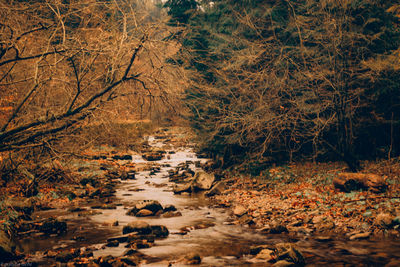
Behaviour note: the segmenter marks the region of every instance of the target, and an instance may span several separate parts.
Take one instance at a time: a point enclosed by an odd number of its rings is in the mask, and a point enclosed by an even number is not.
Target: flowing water
[[[194,252],[202,256],[202,262],[200,266],[266,266],[261,262],[256,262],[248,255],[250,246],[261,244],[272,244],[280,242],[295,242],[304,253],[308,262],[316,265],[379,266],[380,257],[400,258],[400,246],[398,241],[345,241],[339,237],[335,241],[319,242],[309,238],[292,239],[287,235],[261,235],[255,230],[228,223],[233,220],[228,210],[214,205],[201,194],[189,195],[177,195],[172,192],[173,183],[168,181],[168,171],[173,169],[183,162],[189,164],[191,169],[196,170],[194,162],[200,160],[190,148],[173,148],[173,153],[169,153],[164,159],[153,162],[161,167],[159,172],[155,173],[144,171],[136,173],[136,179],[122,181],[117,187],[114,203],[118,204],[116,209],[102,210],[99,214],[83,213],[72,213],[60,210],[42,211],[36,215],[44,217],[58,215],[68,222],[68,233],[62,236],[28,238],[21,241],[19,245],[27,252],[36,253],[39,257],[41,252],[51,249],[88,246],[99,248],[93,252],[95,257],[108,255],[121,256],[126,249],[121,243],[118,247],[104,247],[107,238],[120,236],[124,225],[135,220],[144,220],[153,225],[164,225],[169,229],[170,235],[164,239],[157,239],[153,247],[139,250],[147,256],[145,260],[141,266],[168,266],[171,262],[173,266],[186,266],[179,260],[189,253]],[[126,215],[127,210],[140,200],[158,200],[163,206],[174,205],[183,216],[169,218],[157,217],[138,218]],[[151,137],[147,140],[152,147],[163,147],[166,143]],[[134,155],[133,162],[137,164],[144,164],[149,163],[142,159],[140,155]],[[109,221],[118,220],[120,226],[109,226]],[[199,224],[211,226],[204,229],[195,229],[195,225]],[[183,236],[180,229],[185,227],[191,230]],[[40,260],[45,265],[47,260]]]

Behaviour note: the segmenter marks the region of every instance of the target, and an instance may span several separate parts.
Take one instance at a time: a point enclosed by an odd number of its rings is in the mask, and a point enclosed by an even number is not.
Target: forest
[[[61,263],[70,266],[183,266],[195,264],[202,266],[290,266],[321,265],[399,266],[400,254],[396,249],[400,244],[400,47],[400,4],[394,0],[127,0],[2,0],[0,4],[0,264],[57,266]],[[324,257],[319,251],[334,251]]]

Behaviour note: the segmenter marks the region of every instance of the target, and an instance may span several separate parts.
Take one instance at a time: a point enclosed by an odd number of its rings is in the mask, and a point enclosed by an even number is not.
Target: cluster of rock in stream
[[[137,202],[126,210],[126,215],[136,218],[122,227],[122,231],[118,236],[113,229],[107,236],[113,236],[105,240],[100,237],[107,232],[99,234],[95,239],[101,246],[85,242],[86,238],[84,234],[71,234],[86,226],[70,224],[69,214],[76,214],[83,222],[90,221],[91,216],[102,213],[98,210],[110,210],[117,209],[119,205],[115,196],[118,185],[125,180],[134,180],[139,172],[148,171],[150,177],[160,171],[159,161],[164,158],[168,158],[174,152],[148,146],[144,146],[142,157],[145,162],[141,164],[132,163],[132,155],[115,154],[111,156],[107,155],[96,155],[91,159],[99,169],[98,176],[89,175],[85,176],[75,185],[65,185],[54,193],[60,201],[53,201],[42,197],[22,198],[11,198],[4,204],[18,213],[19,222],[15,226],[14,237],[18,244],[14,243],[5,231],[0,231],[0,262],[11,264],[49,265],[86,266],[133,266],[140,265],[142,261],[149,258],[139,250],[153,247],[158,239],[163,239],[169,236],[170,232],[164,225],[150,225],[145,218],[169,218],[182,216],[182,212],[172,205],[163,206],[158,200],[145,200]],[[215,175],[201,170],[206,169],[213,163],[196,161],[181,162],[176,168],[169,168],[168,181],[175,184],[171,190],[175,194],[189,194],[203,191],[208,196],[219,195],[226,189],[227,185],[224,181],[220,181]],[[304,259],[299,251],[291,244],[280,244],[270,247],[254,247],[249,254],[258,261],[271,262],[278,266],[286,266],[292,264],[304,264]],[[65,237],[74,241],[77,245],[54,246],[50,249],[39,250],[30,255],[14,248],[21,246],[25,240],[39,239],[48,240],[52,239],[61,240]],[[193,230],[213,227],[215,223],[208,221],[201,221],[185,226],[173,234],[184,235]],[[111,247],[125,247],[125,252],[119,256],[95,256],[97,250]],[[174,260],[180,264],[201,264],[203,256],[196,253],[188,253],[185,257]],[[104,224],[121,229],[120,222],[116,219]],[[92,171],[93,165],[78,168],[79,172],[83,173]],[[157,138],[166,140],[171,137],[164,134]]]

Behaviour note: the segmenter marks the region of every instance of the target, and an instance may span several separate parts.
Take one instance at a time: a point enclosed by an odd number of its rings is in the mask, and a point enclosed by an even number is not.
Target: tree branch
[[[30,97],[36,90],[38,88],[38,84],[36,82],[35,84],[31,90],[27,93],[25,97],[15,109],[14,111],[2,128],[0,132],[4,132],[12,120],[14,120],[22,107],[27,101]]]

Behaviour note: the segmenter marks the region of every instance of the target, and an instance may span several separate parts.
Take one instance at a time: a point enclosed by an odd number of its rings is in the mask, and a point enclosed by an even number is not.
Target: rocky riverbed
[[[68,183],[46,193],[42,190],[39,195],[29,198],[13,197],[2,203],[18,214],[19,220],[14,230],[13,244],[6,232],[0,232],[0,243],[3,262],[34,265],[101,266],[184,266],[196,264],[202,266],[277,266],[328,265],[337,266],[397,266],[400,258],[400,250],[395,203],[388,209],[381,207],[371,212],[377,219],[373,222],[362,217],[337,215],[328,207],[323,205],[319,187],[299,187],[299,183],[272,183],[274,176],[287,174],[279,168],[272,169],[269,182],[243,176],[232,176],[229,172],[216,175],[210,170],[212,164],[209,160],[197,156],[182,131],[163,130],[146,138],[141,150],[132,154],[111,153],[104,149],[87,154],[89,159],[73,161],[80,176],[75,184]],[[358,200],[364,193],[342,195],[347,198]],[[335,213],[340,209],[332,205]],[[367,211],[358,211],[362,215]]]

